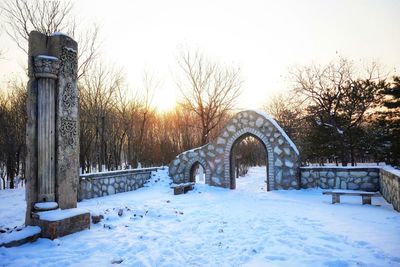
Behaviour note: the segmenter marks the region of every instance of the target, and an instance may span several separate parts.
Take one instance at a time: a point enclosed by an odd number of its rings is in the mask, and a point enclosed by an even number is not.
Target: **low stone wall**
[[[300,167],[300,182],[301,188],[343,189],[368,191],[375,192],[380,190],[380,184],[379,179],[380,167]]]
[[[160,168],[144,168],[142,169],[137,169],[114,171],[99,173],[84,174],[80,175],[80,178],[78,194],[78,200],[88,199],[110,195],[123,192],[132,191],[142,187],[145,183],[150,177],[152,171],[156,171]]]
[[[388,202],[392,204],[395,210],[400,212],[400,175],[394,172],[389,170],[381,169],[380,172],[380,191],[382,195],[386,200]]]

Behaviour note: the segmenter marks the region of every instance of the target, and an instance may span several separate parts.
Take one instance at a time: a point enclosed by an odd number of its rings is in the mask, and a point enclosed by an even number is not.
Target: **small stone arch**
[[[191,159],[187,162],[184,174],[185,178],[185,181],[189,182],[191,177],[191,171],[193,166],[197,163],[198,163],[204,168],[205,174],[205,183],[208,184],[210,179],[210,170],[208,167],[207,163],[204,158],[198,157],[196,157]]]
[[[206,184],[228,188],[231,188],[231,164],[230,160],[233,146],[241,138],[247,135],[251,135],[257,138],[265,147],[268,160],[268,172],[267,176],[268,186],[268,190],[287,189],[295,189],[299,188],[299,177],[300,157],[298,149],[283,130],[274,119],[267,114],[257,111],[248,110],[240,112],[233,116],[222,130],[219,136],[204,146],[187,151],[180,154],[172,161],[169,167],[169,173],[175,183],[179,183],[188,182],[190,178],[190,170],[197,161],[205,168],[206,174]]]

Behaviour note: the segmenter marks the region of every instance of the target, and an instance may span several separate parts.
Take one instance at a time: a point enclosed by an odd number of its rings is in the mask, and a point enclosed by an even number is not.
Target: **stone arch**
[[[186,164],[186,165],[184,173],[184,177],[185,181],[189,182],[190,180],[191,170],[193,166],[197,163],[198,163],[204,168],[205,174],[205,183],[208,184],[209,184],[210,177],[210,173],[211,173],[207,163],[204,158],[198,157],[197,157],[190,159]]]
[[[274,188],[274,178],[273,149],[266,136],[259,131],[253,128],[245,127],[238,131],[228,139],[225,149],[224,154],[224,167],[225,165],[224,174],[225,184],[229,183],[229,188],[231,188],[231,160],[232,148],[242,137],[250,135],[255,137],[262,143],[265,148],[268,160],[267,165],[268,163],[268,169],[267,178],[268,184],[267,182],[267,186],[269,192],[269,188]]]
[[[268,185],[268,190],[287,189],[295,189],[299,188],[299,176],[300,156],[297,148],[277,122],[268,115],[262,112],[247,110],[238,113],[230,119],[217,138],[205,145],[179,154],[170,165],[169,172],[175,183],[189,182],[190,171],[191,167],[198,161],[205,168],[206,174],[206,183],[211,185],[230,188],[231,184],[230,180],[231,176],[230,163],[231,150],[234,145],[239,139],[245,135],[251,135],[255,137],[265,146],[268,159],[268,173],[267,177]]]

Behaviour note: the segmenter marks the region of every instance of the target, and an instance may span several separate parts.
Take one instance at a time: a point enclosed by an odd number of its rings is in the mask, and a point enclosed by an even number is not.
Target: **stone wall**
[[[300,180],[301,188],[343,189],[368,191],[375,192],[380,190],[379,175],[380,171],[380,167],[300,167]]]
[[[110,195],[123,192],[132,191],[137,189],[143,187],[146,182],[151,176],[151,171],[156,171],[160,168],[146,168],[144,169],[137,169],[114,171],[99,173],[81,174],[80,179],[78,195],[78,200],[88,199]]]
[[[393,171],[388,170],[384,169],[380,169],[380,191],[382,195],[386,200],[388,202],[392,204],[395,210],[400,212],[400,176],[398,172],[396,173]]]

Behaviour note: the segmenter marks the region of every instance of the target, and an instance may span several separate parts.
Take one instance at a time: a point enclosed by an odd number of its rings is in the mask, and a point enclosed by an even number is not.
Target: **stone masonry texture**
[[[94,198],[99,197],[135,190],[144,186],[151,176],[151,172],[157,170],[157,168],[147,168],[146,170],[142,170],[138,169],[130,170],[113,171],[109,172],[80,175],[80,182],[78,196],[79,201],[86,199]]]
[[[379,177],[380,167],[372,168],[362,168],[342,167],[338,168],[322,167],[300,167],[301,179],[301,188],[307,189],[308,188],[335,189],[339,189],[358,190],[375,192],[380,190]]]
[[[384,169],[380,169],[380,191],[382,195],[386,200],[387,202],[391,203],[396,211],[400,212],[400,176],[397,175],[392,172],[389,171]]]
[[[232,179],[231,152],[234,145],[248,136],[254,136],[265,146],[269,172],[267,175],[268,190],[287,189],[299,189],[299,168],[300,164],[298,151],[292,142],[274,120],[268,116],[255,111],[244,111],[238,113],[230,120],[217,138],[204,146],[181,153],[170,164],[169,169],[169,173],[175,183],[184,183],[190,181],[190,172],[193,166],[198,163],[202,165],[205,170],[205,174],[206,184],[228,188],[235,188],[234,179]]]

